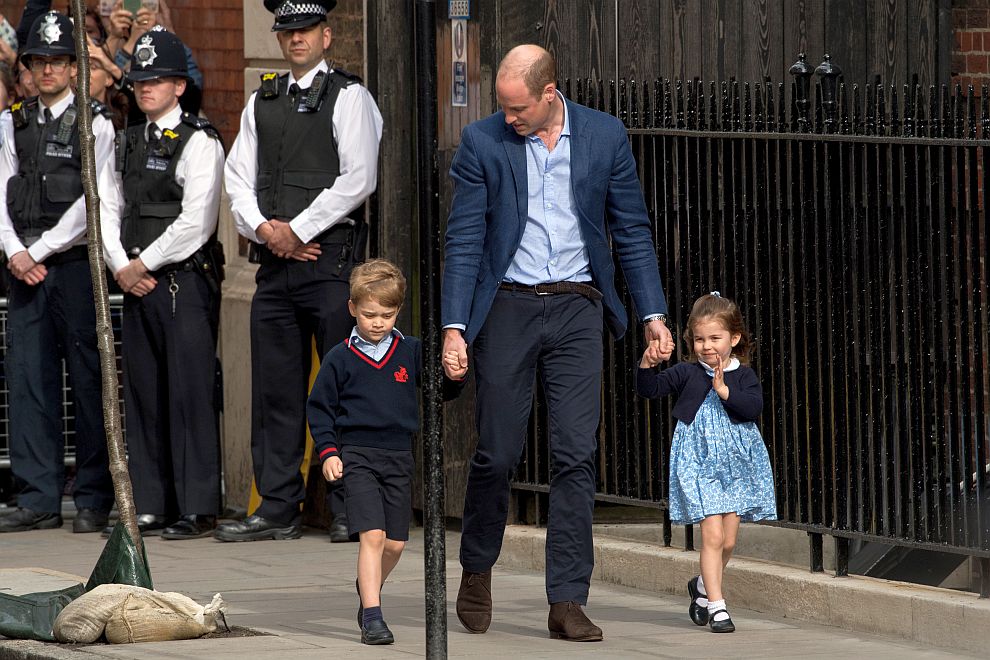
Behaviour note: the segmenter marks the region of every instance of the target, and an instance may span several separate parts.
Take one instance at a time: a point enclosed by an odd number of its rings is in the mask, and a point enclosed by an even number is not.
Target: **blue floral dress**
[[[674,524],[694,524],[711,515],[735,512],[746,522],[777,519],[773,477],[768,455],[762,436],[754,422],[733,423],[728,416],[717,393],[711,389],[690,425],[677,421],[671,448],[669,498],[669,515]],[[738,367],[734,359],[732,367]]]

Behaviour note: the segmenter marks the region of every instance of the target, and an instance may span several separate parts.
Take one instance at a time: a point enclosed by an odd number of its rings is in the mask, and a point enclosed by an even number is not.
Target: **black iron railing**
[[[713,289],[739,302],[759,347],[754,362],[764,387],[765,405],[761,426],[774,466],[780,524],[812,533],[812,566],[821,568],[821,533],[837,537],[838,573],[844,573],[849,538],[990,557],[990,395],[986,189],[990,104],[987,89],[847,84],[827,59],[815,72],[801,59],[792,69],[792,84],[742,83],[564,81],[567,97],[618,116],[627,125],[655,231],[656,245],[676,339],[681,335],[693,299]],[[644,346],[633,317],[625,340],[607,343],[598,475],[598,499],[665,508],[672,401],[647,402],[634,395],[633,371]],[[545,491],[550,480],[542,400],[537,399],[528,446],[514,485],[518,490]],[[990,560],[982,559],[983,592],[990,592]],[[687,358],[682,341],[675,359]]]

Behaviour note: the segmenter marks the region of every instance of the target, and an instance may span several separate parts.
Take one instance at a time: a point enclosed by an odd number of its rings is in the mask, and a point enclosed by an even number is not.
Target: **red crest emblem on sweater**
[[[408,381],[409,375],[405,367],[401,365],[398,371],[394,372],[394,377],[396,381],[400,383],[404,383]]]

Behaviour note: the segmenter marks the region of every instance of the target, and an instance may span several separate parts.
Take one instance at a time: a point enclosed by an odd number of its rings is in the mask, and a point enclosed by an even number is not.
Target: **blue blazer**
[[[483,325],[500,285],[520,244],[528,214],[528,185],[525,138],[514,132],[501,111],[466,127],[449,171],[455,190],[447,226],[442,294],[442,325],[465,324],[465,340],[471,344]],[[595,286],[603,293],[605,320],[616,339],[625,333],[627,316],[615,288],[611,240],[639,315],[667,312],[659,274],[649,219],[625,127],[617,118],[565,100],[571,128],[571,187]]]

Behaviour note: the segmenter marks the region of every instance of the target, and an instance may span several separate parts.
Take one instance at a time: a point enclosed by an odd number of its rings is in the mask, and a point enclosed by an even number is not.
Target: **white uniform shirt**
[[[17,235],[7,209],[7,185],[10,178],[18,173],[19,165],[14,137],[14,127],[10,111],[4,111],[0,118],[0,184],[0,242],[8,258],[24,250],[25,246]],[[51,255],[86,243],[86,211],[84,195],[81,195],[65,212],[54,227],[44,232],[38,240],[27,249],[30,256],[37,262],[42,262]],[[101,115],[94,115],[92,125],[95,138],[95,159],[98,179],[105,168],[113,169],[114,160],[114,129],[112,123]],[[49,108],[54,121],[58,119],[76,98],[72,92]],[[39,97],[37,113],[37,121],[44,124],[44,106]]]
[[[289,222],[291,229],[304,244],[341,221],[376,189],[378,152],[383,123],[379,110],[369,91],[362,85],[354,84],[340,90],[333,112],[331,128],[339,155],[340,173],[332,187],[322,191],[310,205]],[[258,141],[255,114],[255,92],[251,96],[242,114],[239,133],[232,147],[225,166],[225,181],[236,226],[240,234],[257,243],[263,243],[256,234],[257,227],[268,220],[259,210],[256,185],[258,170]],[[322,61],[297,81],[290,72],[288,84],[296,83],[302,89],[309,88],[318,71],[328,71],[328,65]]]
[[[184,261],[205,244],[216,229],[220,202],[224,154],[220,141],[209,136],[203,131],[196,131],[182,149],[175,170],[175,181],[183,190],[180,215],[139,256],[149,272],[167,265]],[[106,168],[100,182],[101,191],[113,188],[115,193],[101,199],[101,223],[106,261],[114,274],[130,262],[121,241],[120,232],[124,207],[122,175],[113,168]],[[177,106],[155,123],[161,131],[176,128],[181,122],[182,109]],[[130,166],[144,166],[144,164],[129,163]]]

